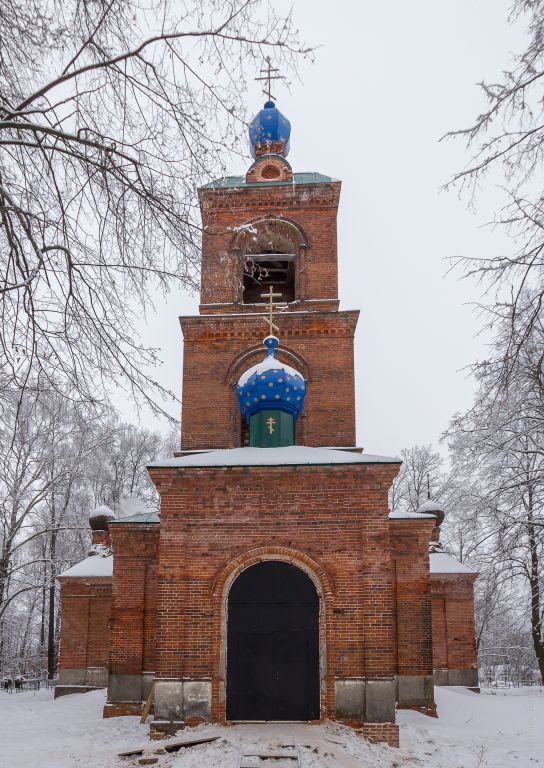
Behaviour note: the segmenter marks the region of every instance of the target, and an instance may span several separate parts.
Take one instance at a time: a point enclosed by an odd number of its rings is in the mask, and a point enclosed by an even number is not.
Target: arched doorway
[[[226,716],[228,720],[311,720],[319,718],[320,707],[319,686],[319,598],[312,580],[300,569],[284,561],[266,560],[244,570],[231,586],[228,600]]]

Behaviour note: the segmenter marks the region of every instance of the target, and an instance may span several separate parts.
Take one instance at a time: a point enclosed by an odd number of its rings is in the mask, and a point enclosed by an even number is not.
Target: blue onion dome
[[[273,101],[267,101],[264,105],[264,107],[254,118],[249,126],[249,136],[251,156],[256,157],[255,146],[257,143],[284,141],[284,149],[283,153],[286,157],[290,148],[290,139],[291,125],[289,121],[277,108]]]
[[[248,423],[251,416],[259,411],[267,409],[277,409],[289,413],[294,417],[295,421],[303,410],[306,391],[306,383],[301,373],[275,358],[275,351],[279,341],[275,336],[267,336],[263,342],[268,351],[266,357],[259,363],[247,370],[241,377],[237,386],[237,392],[240,409],[242,415]]]

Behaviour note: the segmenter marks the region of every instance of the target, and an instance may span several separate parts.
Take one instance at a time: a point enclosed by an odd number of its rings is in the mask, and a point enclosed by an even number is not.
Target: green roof
[[[302,185],[335,182],[339,180],[326,175],[316,172],[293,173],[293,180],[289,181],[279,180],[281,181],[246,182],[245,176],[229,176],[218,179],[206,184],[201,188],[205,189],[236,188],[245,187],[270,186],[276,186],[298,184]]]

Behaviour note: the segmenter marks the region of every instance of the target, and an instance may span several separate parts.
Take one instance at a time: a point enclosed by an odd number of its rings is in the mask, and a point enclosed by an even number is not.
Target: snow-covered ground
[[[241,753],[298,749],[303,768],[492,768],[532,768],[544,764],[544,688],[525,688],[475,694],[462,689],[437,688],[436,695],[440,718],[434,719],[412,712],[400,712],[398,716],[401,726],[401,750],[369,744],[351,730],[333,723],[319,726],[293,725],[248,725],[225,728],[209,725],[179,733],[177,738],[194,738],[198,735],[219,735],[219,739],[213,743],[185,749],[176,754],[159,754],[157,768],[238,768]],[[139,725],[138,718],[116,718],[104,720],[101,716],[105,696],[101,691],[65,697],[54,702],[50,691],[13,694],[0,693],[0,768],[130,768],[138,763],[136,758],[118,758],[117,752],[143,744],[151,753],[162,744],[148,741],[148,725]]]

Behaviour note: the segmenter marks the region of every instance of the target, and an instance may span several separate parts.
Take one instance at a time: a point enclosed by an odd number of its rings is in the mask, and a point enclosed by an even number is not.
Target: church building
[[[170,459],[151,463],[148,470],[160,496],[160,511],[121,517],[101,506],[90,517],[94,545],[88,557],[60,576],[62,607],[59,695],[108,686],[104,716],[139,715],[151,691],[154,737],[203,722],[336,720],[351,725],[372,740],[398,746],[397,708],[412,708],[435,716],[434,684],[477,686],[473,591],[476,574],[440,549],[439,532],[444,512],[430,499],[415,514],[388,510],[388,492],[401,464],[399,458],[373,455],[355,445],[354,336],[360,312],[338,308],[337,214],[341,182],[319,172],[293,172],[289,163],[290,123],[270,100],[252,121],[249,132],[252,163],[244,176],[223,177],[199,189],[203,239],[199,315],[180,317],[184,341],[181,449]]]

